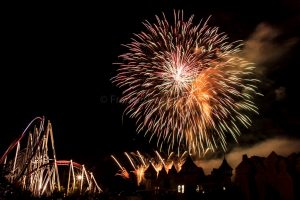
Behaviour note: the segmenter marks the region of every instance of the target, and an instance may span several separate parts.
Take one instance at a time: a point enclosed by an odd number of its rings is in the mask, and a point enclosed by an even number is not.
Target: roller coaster
[[[86,193],[101,193],[102,191],[93,175],[93,173],[87,170],[84,165],[78,163],[71,160],[57,160],[56,156],[53,133],[51,122],[48,120],[45,128],[45,117],[35,117],[28,125],[17,139],[11,143],[0,159],[0,165],[3,169],[6,179],[10,182],[20,187],[24,190],[30,191],[33,196],[39,197],[44,195],[49,196],[56,192],[61,192],[68,196],[73,193],[77,192],[81,194]],[[31,127],[33,130],[29,131]]]

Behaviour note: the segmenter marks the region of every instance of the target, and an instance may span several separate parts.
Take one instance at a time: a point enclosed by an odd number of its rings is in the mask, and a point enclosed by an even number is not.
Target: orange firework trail
[[[139,161],[138,164],[136,164],[130,155],[126,152],[124,153],[125,155],[128,159],[130,163],[134,170],[133,169],[133,173],[136,175],[137,181],[137,185],[139,186],[142,182],[144,179],[145,172],[148,168],[150,164],[147,159],[138,152],[140,151],[137,151],[137,154],[131,153],[136,157],[137,157]]]
[[[185,152],[184,152],[181,154],[178,153],[174,159],[174,166],[178,174],[181,170],[182,168],[182,167],[185,162],[187,157],[188,157],[188,154],[186,150]]]
[[[220,147],[226,152],[226,138],[229,134],[237,141],[241,126],[247,127],[251,126],[250,114],[259,112],[253,101],[253,97],[258,94],[256,86],[258,81],[253,74],[254,65],[237,56],[241,49],[241,42],[230,43],[225,33],[219,33],[218,27],[209,27],[206,22],[193,25],[193,16],[184,21],[183,12],[174,12],[174,23],[170,24],[163,13],[163,18],[156,17],[156,23],[151,24],[147,20],[144,24],[146,30],[134,36],[129,44],[124,45],[129,52],[120,55],[121,60],[117,75],[113,78],[113,82],[124,91],[120,102],[127,105],[124,113],[137,120],[137,132],[145,131],[145,135],[151,140],[155,138],[158,147],[172,151],[182,151],[186,150],[191,154],[203,156],[208,150],[214,151]]]
[[[172,167],[174,163],[173,159],[174,153],[175,152],[171,152],[168,156],[164,161],[163,163],[164,167],[165,170],[168,175],[169,170],[172,168]]]
[[[129,179],[130,177],[129,173],[128,172],[125,167],[123,167],[117,159],[112,155],[111,156],[111,157],[116,163],[120,169],[116,174],[116,176],[120,176],[125,179]]]
[[[155,153],[157,157],[156,159],[154,158],[151,159],[151,165],[152,165],[156,172],[157,178],[159,174],[159,173],[162,169],[164,165],[164,162],[161,156],[158,152],[159,151],[155,151]]]

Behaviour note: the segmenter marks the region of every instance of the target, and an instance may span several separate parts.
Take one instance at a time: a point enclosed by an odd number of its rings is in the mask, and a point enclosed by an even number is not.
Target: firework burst
[[[253,97],[257,92],[256,86],[257,81],[253,76],[254,66],[237,55],[241,50],[241,42],[228,42],[227,34],[219,33],[218,27],[209,27],[206,21],[193,26],[193,16],[184,21],[183,12],[174,12],[174,23],[169,23],[164,14],[162,18],[156,17],[156,23],[144,22],[145,31],[134,35],[131,42],[125,46],[129,52],[120,55],[121,61],[117,74],[112,80],[118,86],[124,90],[120,102],[126,104],[125,113],[131,117],[136,119],[138,132],[144,131],[151,141],[154,137],[157,142],[157,146],[161,149],[166,147],[169,152],[175,150],[187,150],[189,154],[203,155],[209,150],[214,151],[220,147],[226,151],[226,136],[230,135],[237,141],[241,126],[247,127],[251,125],[250,114],[259,112],[253,101]]]

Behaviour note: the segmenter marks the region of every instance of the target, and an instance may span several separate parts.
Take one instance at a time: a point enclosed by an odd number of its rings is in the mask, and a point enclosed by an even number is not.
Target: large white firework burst
[[[164,14],[161,19],[156,15],[156,22],[152,24],[147,21],[143,24],[147,30],[134,35],[130,43],[124,46],[129,50],[120,56],[121,60],[117,75],[113,78],[113,82],[124,91],[119,102],[126,104],[125,113],[131,117],[136,119],[138,132],[143,131],[150,140],[155,139],[159,148],[165,148],[169,150],[186,150],[191,154],[203,155],[209,150],[214,151],[220,147],[226,151],[226,136],[230,135],[237,141],[241,126],[247,127],[251,125],[250,114],[258,110],[253,101],[253,97],[257,92],[256,86],[257,81],[253,76],[254,65],[241,58],[238,54],[241,50],[241,42],[229,42],[226,33],[220,33],[217,27],[208,27],[207,21],[194,25],[192,15],[188,20],[184,20],[183,12],[174,12],[174,24],[168,22]]]

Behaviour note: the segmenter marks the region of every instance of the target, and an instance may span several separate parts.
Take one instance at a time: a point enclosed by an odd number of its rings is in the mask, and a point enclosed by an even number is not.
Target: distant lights
[[[178,193],[184,193],[185,187],[184,185],[178,185],[178,189],[177,187],[178,191]]]
[[[76,178],[78,180],[82,180],[83,176],[82,178],[82,175],[77,175]]]
[[[199,192],[200,190],[200,188],[198,184],[196,187],[196,192]]]

